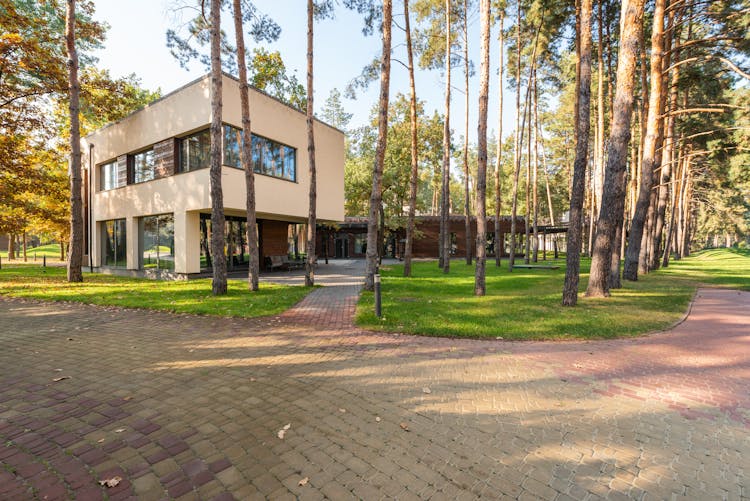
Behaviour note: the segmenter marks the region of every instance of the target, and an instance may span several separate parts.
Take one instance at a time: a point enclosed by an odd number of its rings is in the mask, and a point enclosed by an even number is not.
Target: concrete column
[[[139,269],[140,260],[139,243],[140,238],[139,223],[139,218],[133,217],[126,217],[126,244],[127,250],[126,254],[127,264],[127,269],[131,270],[135,270]]]
[[[200,237],[199,212],[183,212],[174,212],[174,234],[175,256],[175,273],[196,273],[200,272]]]

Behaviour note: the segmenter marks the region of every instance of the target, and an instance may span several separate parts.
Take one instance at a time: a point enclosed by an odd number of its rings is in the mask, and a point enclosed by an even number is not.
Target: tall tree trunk
[[[639,262],[641,251],[641,245],[649,209],[654,178],[654,173],[660,158],[656,150],[663,132],[663,102],[662,97],[663,75],[662,69],[664,29],[665,0],[655,0],[655,6],[651,46],[651,75],[647,129],[644,145],[640,183],[634,216],[631,225],[626,252],[623,274],[623,278],[627,280],[636,281],[638,277]]]
[[[567,235],[566,270],[562,302],[563,306],[573,306],[577,303],[580,268],[580,260],[582,229],[582,218],[583,200],[585,188],[585,175],[588,158],[590,123],[591,71],[591,25],[592,5],[591,0],[581,0],[579,43],[578,49],[580,65],[580,75],[577,85],[578,106],[576,130],[577,132],[576,153],[574,165],[573,184],[570,208],[570,220]]]
[[[16,257],[15,248],[15,234],[13,233],[9,233],[8,238],[8,259],[13,261]]]
[[[502,189],[501,180],[502,158],[502,122],[504,85],[503,81],[504,59],[504,35],[503,31],[504,25],[504,9],[501,9],[499,16],[499,25],[498,44],[499,48],[498,89],[498,130],[496,154],[495,177],[495,202],[494,235],[495,263],[496,267],[500,267],[504,243],[500,237],[501,197]]]
[[[532,57],[527,85],[527,89],[522,126],[522,138],[523,138],[525,123],[528,116],[528,136],[526,145],[527,149],[526,164],[526,168],[524,180],[525,195],[524,214],[524,263],[529,265],[531,250],[530,246],[531,240],[531,229],[530,225],[531,213],[531,166],[532,156],[531,151],[533,126],[532,128],[532,97],[534,65],[535,61]]]
[[[67,267],[67,278],[69,282],[82,282],[83,231],[81,163],[80,132],[79,114],[80,110],[79,100],[80,88],[78,73],[79,64],[75,36],[75,21],[76,9],[75,0],[68,0],[66,12],[66,38],[69,96],[70,136],[70,155],[69,165],[70,187],[70,248]]]
[[[27,263],[27,237],[26,230],[23,230],[22,235],[22,249],[23,261]]]
[[[451,248],[450,213],[450,119],[451,75],[451,39],[450,35],[451,19],[450,13],[451,5],[450,0],[445,0],[446,32],[445,60],[446,68],[445,109],[445,116],[443,138],[442,181],[441,213],[442,245],[442,262],[443,272],[447,274],[450,270]]]
[[[238,66],[240,85],[241,111],[243,133],[241,139],[241,163],[245,173],[246,195],[246,204],[247,238],[249,254],[248,286],[251,291],[257,291],[259,287],[259,271],[258,238],[256,226],[256,214],[255,193],[254,172],[252,164],[252,147],[251,120],[249,106],[249,95],[246,62],[246,54],[242,16],[241,0],[233,0],[233,9],[236,38]]]
[[[404,258],[404,277],[411,276],[411,269],[412,253],[415,224],[415,216],[417,199],[418,177],[417,122],[417,102],[415,86],[413,52],[411,37],[409,7],[409,0],[404,0],[404,9],[406,42],[410,90],[410,148],[411,160],[409,206],[406,235]]]
[[[663,144],[660,179],[658,194],[656,214],[656,221],[654,230],[650,268],[655,270],[659,267],[662,254],[661,247],[666,215],[666,209],[669,203],[669,194],[671,186],[671,177],[674,152],[674,140],[676,119],[674,115],[668,115],[666,126],[666,132]],[[675,67],[672,71],[670,85],[665,90],[669,95],[669,104],[668,111],[677,109],[679,74],[679,67]],[[674,17],[674,12],[670,10],[668,25],[670,34],[666,38],[666,44],[670,50],[673,38],[679,40],[679,29],[675,30]],[[679,60],[679,50],[676,50],[674,58]],[[669,66],[668,61],[665,67]]]
[[[539,242],[538,219],[539,208],[538,197],[538,183],[539,155],[538,148],[539,142],[538,133],[539,127],[538,104],[538,92],[536,68],[533,72],[533,97],[534,101],[533,106],[534,119],[533,138],[533,149],[532,198],[533,226],[532,225],[533,237],[533,246],[532,250],[533,256],[533,263],[538,261]]]
[[[589,280],[586,295],[597,297],[608,296],[612,271],[613,250],[617,252],[619,261],[619,249],[615,242],[618,230],[622,225],[625,203],[625,175],[626,171],[634,95],[635,73],[639,49],[638,44],[642,27],[644,0],[623,0],[623,32],[621,36],[616,81],[616,95],[612,118],[601,208],[596,227],[596,233]]]
[[[596,169],[595,184],[595,216],[598,217],[601,207],[603,195],[604,176],[605,124],[604,83],[605,79],[604,72],[604,60],[603,56],[604,46],[604,42],[603,38],[604,34],[603,25],[604,21],[603,6],[604,0],[599,0],[597,4],[598,8],[598,22],[597,67],[598,71],[597,94],[597,117],[595,165]],[[591,219],[591,224],[595,225],[595,219]]]
[[[488,154],[487,149],[487,124],[489,81],[490,21],[490,0],[480,0],[481,49],[480,62],[480,76],[478,124],[478,158],[477,181],[477,196],[476,200],[477,208],[476,260],[474,292],[476,296],[484,296],[486,292],[485,272],[486,264],[486,178]]]
[[[464,56],[464,75],[465,79],[464,84],[465,91],[464,142],[463,158],[464,176],[464,187],[465,201],[464,205],[465,227],[465,241],[466,253],[465,258],[467,266],[472,264],[472,247],[471,224],[470,183],[470,177],[468,157],[469,139],[468,140],[469,124],[469,63],[468,40],[468,1],[464,0],[463,5],[463,30],[464,44],[463,48]]]
[[[210,135],[211,139],[210,150],[210,190],[212,207],[211,220],[211,246],[213,257],[213,268],[212,291],[214,295],[222,295],[227,293],[227,267],[225,251],[225,219],[223,201],[222,178],[222,73],[220,48],[221,40],[220,12],[221,6],[221,0],[211,0],[210,26],[211,62],[211,118]]]
[[[518,185],[521,163],[521,151],[522,143],[520,120],[521,68],[521,1],[517,2],[516,19],[517,26],[516,35],[516,70],[515,115],[514,152],[514,171],[512,193],[511,227],[510,236],[511,241],[509,257],[509,271],[513,271],[515,261],[516,247],[516,224],[518,199]]]
[[[316,216],[317,194],[316,166],[315,157],[313,92],[314,32],[314,0],[308,0],[307,5],[307,107],[306,111],[307,117],[308,155],[310,184],[309,189],[309,208],[307,228],[307,241],[305,271],[305,286],[310,287],[314,286],[314,270],[316,259],[316,238],[317,220]],[[368,255],[371,250],[368,243]],[[378,249],[373,246],[373,250]]]
[[[373,181],[370,202],[368,221],[365,285],[365,289],[370,291],[374,290],[374,279],[378,264],[378,214],[382,198],[382,176],[387,139],[390,69],[392,6],[391,0],[383,0],[383,7],[382,50],[378,123],[378,133],[374,166],[373,171]]]

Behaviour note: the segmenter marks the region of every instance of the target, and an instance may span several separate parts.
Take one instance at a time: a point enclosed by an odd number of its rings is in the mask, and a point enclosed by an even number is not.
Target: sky
[[[194,63],[187,70],[180,67],[166,46],[166,30],[186,23],[193,12],[176,12],[174,0],[96,0],[96,19],[106,22],[110,27],[104,47],[96,53],[100,66],[109,69],[114,78],[134,73],[141,79],[143,87],[167,93],[208,72],[202,64]],[[316,113],[320,111],[331,90],[336,88],[342,91],[367,63],[380,56],[382,44],[379,33],[366,37],[361,32],[363,21],[357,14],[338,6],[334,18],[317,22],[315,28],[314,100]],[[272,17],[283,28],[278,42],[263,44],[266,49],[280,51],[288,71],[296,72],[298,79],[304,84],[306,75],[306,4],[303,0],[256,0],[255,4],[260,11]],[[417,97],[425,102],[428,115],[435,109],[443,113],[445,81],[440,71],[418,70],[415,77]],[[477,131],[479,35],[479,21],[476,12],[470,19],[469,35],[470,57],[475,63],[477,74],[470,79],[469,104],[469,139],[476,142]],[[344,108],[354,115],[349,127],[369,125],[373,107],[378,101],[379,81],[375,81],[366,92],[360,92],[356,99],[344,99]],[[454,68],[451,119],[455,142],[464,134],[464,115],[463,68]],[[498,71],[497,25],[491,34],[489,120],[489,132],[497,131]],[[393,58],[406,62],[404,32],[397,27],[403,25],[403,3],[394,2]],[[392,101],[397,92],[409,94],[408,75],[405,66],[393,60],[390,92]],[[513,128],[513,94],[507,89],[504,96],[503,137],[507,136]],[[231,34],[231,20],[226,15],[223,23]]]

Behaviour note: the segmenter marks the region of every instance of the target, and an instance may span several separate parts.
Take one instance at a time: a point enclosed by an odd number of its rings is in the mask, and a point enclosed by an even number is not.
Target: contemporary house
[[[93,267],[102,271],[186,276],[210,270],[211,205],[209,184],[210,77],[204,76],[167,95],[117,122],[104,127],[82,139],[87,230],[87,254]],[[307,220],[309,183],[306,122],[305,114],[260,91],[250,88],[253,164],[255,173],[257,224],[261,258],[288,254],[293,239],[307,234],[299,225]],[[223,76],[222,184],[226,220],[226,250],[229,268],[240,268],[247,263],[245,178],[240,163],[241,116],[239,82],[228,74]],[[344,133],[317,120],[314,124],[317,176],[317,217],[322,224],[344,221]],[[300,248],[304,248],[304,242],[293,242]]]

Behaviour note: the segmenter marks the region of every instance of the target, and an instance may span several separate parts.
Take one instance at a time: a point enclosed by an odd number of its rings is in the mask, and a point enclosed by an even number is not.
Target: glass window
[[[142,269],[155,269],[174,270],[174,219],[172,214],[150,216],[141,218],[142,226],[142,248],[141,265]]]
[[[259,136],[252,135],[252,164],[255,173],[296,181],[296,149]],[[223,164],[232,167],[241,168],[241,161],[240,152],[242,137],[241,130],[229,125],[224,125],[224,142],[223,149],[224,157]]]
[[[237,168],[242,168],[241,161],[241,151],[242,131],[229,125],[224,125],[224,138],[223,151],[224,157],[223,164],[229,166]]]
[[[125,268],[127,264],[126,251],[126,223],[125,219],[116,219],[102,222],[102,254],[104,266]]]
[[[181,139],[180,142],[179,167],[179,172],[186,172],[206,168],[210,166],[210,130],[205,130]]]
[[[133,174],[133,183],[139,183],[152,180],[155,178],[155,157],[153,148],[130,156],[131,167]]]
[[[117,161],[113,161],[108,163],[107,163],[100,166],[100,190],[110,190],[120,186],[118,176]]]
[[[296,181],[296,151],[293,147],[285,146],[283,148],[283,173],[282,178],[288,179],[292,181]]]
[[[354,254],[365,254],[367,246],[367,234],[356,234],[354,237]]]

